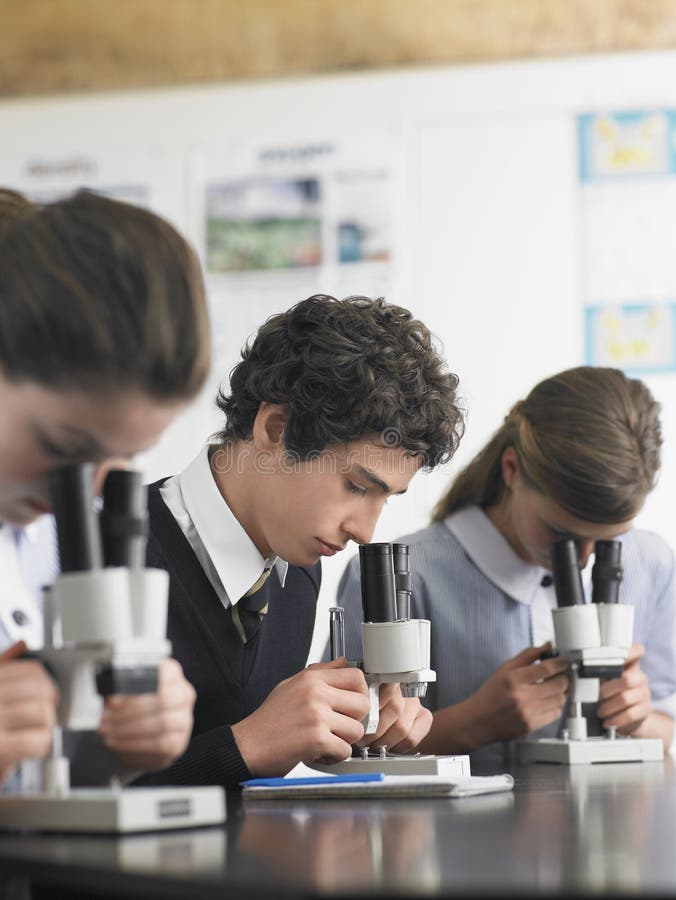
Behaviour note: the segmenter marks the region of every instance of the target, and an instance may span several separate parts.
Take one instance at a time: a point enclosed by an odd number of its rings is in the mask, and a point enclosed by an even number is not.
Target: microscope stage
[[[542,739],[535,741],[527,741],[517,742],[519,762],[531,762],[554,763],[572,765],[582,764],[661,761],[663,757],[663,745],[661,739],[617,738],[597,737],[584,740]]]
[[[448,777],[466,777],[471,775],[469,755],[450,756],[418,755],[389,755],[383,758],[371,755],[367,759],[351,758],[335,764],[307,763],[310,768],[329,774],[345,774],[381,772],[387,775],[438,775]]]
[[[0,829],[55,832],[127,833],[163,830],[220,824],[226,819],[225,794],[222,788],[213,786],[188,787],[96,789],[77,788],[62,796],[35,793],[0,796]]]

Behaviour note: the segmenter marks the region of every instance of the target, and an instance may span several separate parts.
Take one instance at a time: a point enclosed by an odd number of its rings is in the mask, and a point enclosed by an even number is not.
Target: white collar
[[[40,519],[30,523],[23,528],[25,536],[33,546],[37,543],[41,530],[41,526],[43,521],[47,520]]]
[[[209,464],[210,445],[206,445],[195,459],[177,477],[184,505],[231,602],[236,603],[258,579],[263,569],[274,565],[281,584],[284,585],[288,563],[276,556],[264,559],[231,510],[218,488]]]
[[[545,575],[552,574],[543,567],[529,563],[519,557],[504,536],[480,507],[470,506],[453,513],[444,519],[443,523],[456,537],[472,560],[486,576],[500,589],[514,599],[527,605],[531,605]]]
[[[24,526],[15,526],[8,522],[0,521],[0,529],[6,529],[5,534],[8,530],[15,534],[21,531],[32,545],[36,544],[40,536],[42,526],[49,518],[44,516]]]

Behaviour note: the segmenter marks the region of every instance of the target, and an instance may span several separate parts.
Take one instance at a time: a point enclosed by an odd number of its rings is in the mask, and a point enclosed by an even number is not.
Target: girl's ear
[[[516,481],[520,476],[520,467],[518,455],[514,447],[510,446],[503,451],[501,459],[501,471],[503,480],[508,489],[512,489]]]

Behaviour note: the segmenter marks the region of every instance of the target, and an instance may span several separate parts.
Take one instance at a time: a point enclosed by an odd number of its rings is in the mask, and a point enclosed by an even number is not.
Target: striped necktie
[[[268,579],[272,570],[271,566],[264,569],[260,576],[247,592],[243,595],[239,602],[231,607],[232,618],[242,640],[245,644],[256,634],[268,609],[267,591],[260,593],[261,589]]]

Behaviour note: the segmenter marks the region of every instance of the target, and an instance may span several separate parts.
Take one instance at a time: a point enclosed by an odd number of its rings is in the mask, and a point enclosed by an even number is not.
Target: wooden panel
[[[157,0],[0,0],[0,96],[170,85],[398,66],[410,64],[446,64],[613,51],[676,47],[676,0]]]

